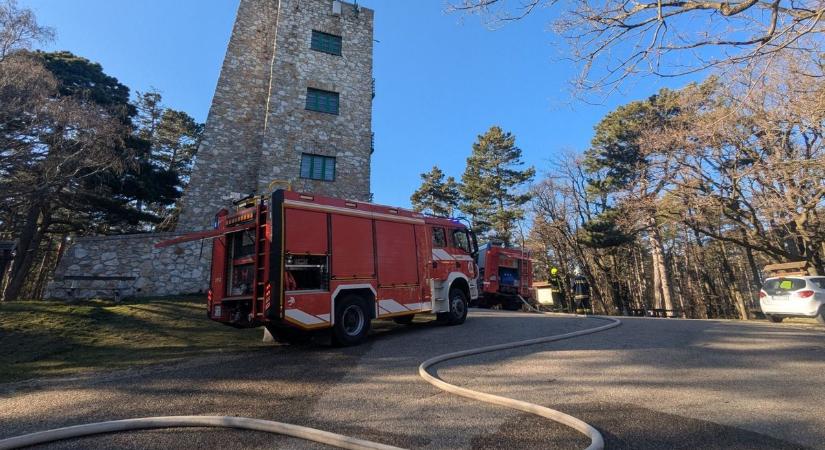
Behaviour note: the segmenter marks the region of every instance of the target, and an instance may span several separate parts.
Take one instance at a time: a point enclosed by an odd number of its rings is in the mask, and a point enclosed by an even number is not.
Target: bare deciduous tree
[[[677,91],[665,91],[646,101],[623,106],[607,116],[599,126],[593,148],[586,154],[584,175],[572,162],[555,167],[536,190],[533,210],[537,219],[531,236],[533,247],[547,254],[548,263],[564,264],[571,259],[586,267],[606,305],[628,304],[633,308],[659,307],[659,292],[671,291],[671,302],[663,301],[665,309],[680,309],[690,317],[750,317],[760,282],[760,264],[805,260],[825,274],[825,138],[825,78],[811,77],[798,70],[800,62],[782,55],[756,76],[750,70],[724,80],[715,77]],[[647,105],[673,112],[665,122],[640,113]],[[604,238],[623,234],[636,238],[613,245]]]
[[[16,0],[0,0],[0,62],[10,54],[16,51],[29,49],[34,43],[49,41],[54,38],[54,32],[52,28],[39,25],[33,12],[29,9],[19,7]]]
[[[572,0],[565,2],[554,0],[457,0],[450,6],[452,10],[480,14],[490,23],[497,24],[522,18],[540,8],[558,5],[562,10],[552,27],[569,43],[571,58],[580,65],[581,71],[575,82],[575,87],[589,93],[617,88],[628,76],[650,74],[667,77],[689,74],[712,68],[723,69],[745,65],[756,67],[766,63],[779,53],[797,52],[812,63],[804,69],[814,76],[823,76],[822,51],[825,29],[825,0],[743,0],[734,2],[691,0],[656,0],[644,2],[624,0]]]
[[[691,87],[682,92],[683,127],[670,133],[646,136],[646,146],[667,140],[673,145],[678,143],[683,154],[681,170],[674,179],[676,186],[673,191],[692,214],[683,216],[687,224],[705,235],[762,253],[774,261],[807,260],[822,270],[825,266],[822,243],[825,238],[825,221],[822,215],[825,200],[825,80],[802,75],[794,69],[795,62],[778,63],[752,86],[752,78],[740,83],[723,83],[713,80],[704,87]]]

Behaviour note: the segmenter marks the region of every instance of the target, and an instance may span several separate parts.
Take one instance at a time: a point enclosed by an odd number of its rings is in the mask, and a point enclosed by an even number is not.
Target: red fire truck
[[[433,313],[446,324],[455,325],[465,322],[469,302],[479,297],[476,285],[477,266],[473,260],[478,250],[476,236],[461,223],[447,219],[429,217],[403,209],[305,194],[277,189],[271,196],[255,197],[239,203],[236,211],[221,210],[216,217],[214,230],[183,236],[157,245],[162,246],[202,239],[213,239],[212,265],[207,315],[213,320],[239,328],[265,326],[278,340],[292,340],[313,330],[331,329],[333,341],[341,346],[360,343],[369,332],[371,319],[391,318],[400,323],[410,323],[416,313]]]
[[[473,300],[470,304],[488,308],[499,306],[508,310],[516,310],[521,309],[524,303],[521,298],[528,299],[532,298],[532,292],[531,288],[533,279],[532,261],[529,252],[516,248],[506,248],[502,243],[489,243],[484,245],[479,249],[478,258],[479,273],[478,282],[481,294],[477,300]]]

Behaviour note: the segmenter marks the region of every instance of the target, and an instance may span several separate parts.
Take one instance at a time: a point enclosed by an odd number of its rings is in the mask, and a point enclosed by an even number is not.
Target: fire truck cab
[[[501,243],[485,243],[479,250],[478,259],[479,272],[478,283],[481,296],[470,304],[482,307],[499,307],[509,310],[516,310],[521,309],[524,303],[522,299],[529,299],[533,298],[532,289],[533,273],[532,260],[529,252],[518,248],[507,248]]]
[[[159,245],[166,245],[208,237],[213,238],[212,265],[207,308],[210,319],[238,328],[265,326],[276,339],[290,341],[313,330],[330,329],[334,343],[353,346],[366,338],[372,319],[393,319],[400,323],[409,323],[418,313],[435,313],[441,322],[457,326],[465,321],[469,303],[479,295],[476,283],[478,269],[474,259],[478,251],[476,236],[458,221],[429,217],[403,209],[282,190],[277,190],[269,196],[252,198],[240,204],[235,212],[223,210],[216,215],[215,230],[183,237]]]

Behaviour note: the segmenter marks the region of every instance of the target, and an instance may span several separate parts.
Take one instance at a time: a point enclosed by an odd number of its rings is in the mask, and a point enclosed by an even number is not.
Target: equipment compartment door
[[[420,288],[418,255],[414,225],[410,224],[385,221],[375,221],[378,262],[378,273],[379,295],[380,299],[390,298],[403,305],[420,303]],[[420,306],[416,306],[413,310],[421,310]]]
[[[372,221],[369,219],[333,214],[331,218],[332,230],[332,275],[334,280],[375,279],[375,264],[372,225]]]

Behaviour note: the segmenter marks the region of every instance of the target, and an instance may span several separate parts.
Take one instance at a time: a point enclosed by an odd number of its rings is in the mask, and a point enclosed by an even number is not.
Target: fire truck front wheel
[[[334,344],[340,346],[350,346],[359,344],[365,339],[370,329],[370,316],[366,301],[357,295],[351,295],[344,298],[339,302],[336,302],[335,321],[332,331],[332,339]]]
[[[461,288],[450,288],[449,299],[450,297],[450,311],[445,313],[438,314],[439,321],[444,322],[448,325],[459,325],[465,322],[468,312],[468,303],[467,296]]]

